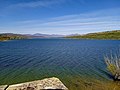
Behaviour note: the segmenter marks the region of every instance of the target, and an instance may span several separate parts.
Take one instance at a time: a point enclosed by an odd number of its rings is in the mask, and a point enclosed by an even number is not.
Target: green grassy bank
[[[64,37],[67,38],[72,38],[75,39],[73,38],[78,39],[104,39],[102,40],[106,39],[119,40],[120,40],[120,30],[116,30],[112,31],[101,32],[95,33],[90,33],[83,35],[70,36]]]

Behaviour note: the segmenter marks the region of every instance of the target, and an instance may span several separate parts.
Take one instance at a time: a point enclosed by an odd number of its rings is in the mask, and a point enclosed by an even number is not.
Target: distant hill
[[[0,34],[0,41],[10,40],[23,39],[38,38],[55,38],[60,37],[78,39],[109,39],[116,40],[120,40],[120,30],[115,30],[113,31],[100,32],[96,33],[90,33],[82,35],[76,34],[68,35],[68,36],[53,34],[42,34],[38,33],[34,34],[18,34],[8,33],[4,33]]]
[[[55,37],[64,37],[64,35],[52,34],[45,34],[35,33],[37,34],[33,34],[33,36],[44,37],[52,37],[50,38]]]
[[[120,40],[120,30],[115,30],[113,31],[100,32],[96,33],[90,33],[83,35],[82,35],[68,36],[64,38],[70,38],[83,39],[114,39],[112,40],[116,39],[114,40]]]
[[[25,39],[30,38],[28,36],[19,34],[7,33],[4,33],[0,34],[0,41],[10,40],[21,39]]]
[[[0,41],[13,40],[20,39],[24,39],[37,38],[51,38],[64,37],[64,35],[50,34],[42,34],[38,33],[34,34],[20,34],[6,33],[1,33],[0,36]]]
[[[55,38],[60,37],[64,37],[64,35],[52,34],[46,34],[36,33],[34,34],[25,34],[25,35],[30,37],[33,38]]]

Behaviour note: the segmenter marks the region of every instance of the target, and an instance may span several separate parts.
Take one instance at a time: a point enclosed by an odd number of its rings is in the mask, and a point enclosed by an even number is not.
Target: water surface
[[[27,40],[16,40],[10,41],[0,42],[0,84],[10,84],[17,83],[34,80],[40,79],[48,77],[52,77],[54,76],[60,78],[61,81],[64,82],[67,87],[72,87],[69,85],[74,85],[74,86],[79,88],[79,84],[75,84],[76,81],[73,80],[79,80],[81,78],[93,79],[102,80],[110,80],[109,72],[106,70],[106,66],[104,61],[104,57],[107,53],[109,56],[111,52],[115,54],[118,50],[120,46],[120,41],[118,40],[88,40],[68,39],[29,39]],[[80,89],[75,89],[78,90]]]

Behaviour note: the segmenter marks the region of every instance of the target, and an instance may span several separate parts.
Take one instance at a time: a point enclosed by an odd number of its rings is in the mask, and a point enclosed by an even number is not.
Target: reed
[[[117,81],[120,80],[120,56],[118,55],[113,55],[115,56],[111,55],[111,57],[105,56],[107,57],[104,57],[107,67],[107,69],[112,75],[114,80],[116,81],[117,79]]]

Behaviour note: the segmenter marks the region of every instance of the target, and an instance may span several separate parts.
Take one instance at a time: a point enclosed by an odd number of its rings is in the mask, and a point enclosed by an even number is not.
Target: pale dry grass
[[[112,57],[105,56],[107,57],[104,57],[107,67],[107,70],[111,73],[114,78],[114,79],[118,79],[118,78],[120,75],[120,56],[118,55],[111,56],[113,55],[110,56]]]

